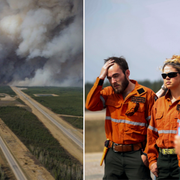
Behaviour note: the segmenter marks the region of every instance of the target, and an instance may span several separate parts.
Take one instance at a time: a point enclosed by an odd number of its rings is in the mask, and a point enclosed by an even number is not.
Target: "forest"
[[[61,114],[79,116],[81,117],[66,117],[62,116],[63,119],[68,122],[75,127],[81,129],[83,129],[83,89],[79,87],[29,87],[26,89],[22,91],[24,92],[43,105],[48,108],[55,113],[61,115]],[[58,96],[35,96],[35,94],[54,94]]]
[[[57,180],[62,180],[66,179],[73,180],[83,180],[83,165],[65,150],[59,143],[51,134],[47,128],[41,123],[37,117],[25,108],[10,105],[6,106],[3,106],[0,100],[0,117],[4,122],[16,135],[24,144],[30,151],[40,162],[53,176]],[[82,101],[83,94],[82,88],[71,88],[49,87],[42,88],[38,87],[28,87],[26,91],[35,99],[49,108],[54,110],[55,112],[70,115],[78,115],[82,118],[70,117],[66,117],[66,121],[68,121],[78,128],[83,129],[82,106],[83,102]],[[9,86],[0,86],[0,94],[3,98],[7,94],[13,97],[17,96],[16,95]],[[41,96],[37,97],[33,94],[51,94],[49,93],[59,95],[57,96]],[[0,179],[7,179],[6,175],[0,167]],[[18,98],[15,100],[24,105],[24,102]]]
[[[18,137],[26,146],[31,152],[45,167],[52,174],[56,180],[62,180],[66,179],[73,180],[82,180],[83,169],[82,164],[68,153],[50,133],[44,125],[39,121],[35,115],[29,112],[23,108],[12,106],[8,106],[6,107],[0,107],[0,117],[4,122]]]

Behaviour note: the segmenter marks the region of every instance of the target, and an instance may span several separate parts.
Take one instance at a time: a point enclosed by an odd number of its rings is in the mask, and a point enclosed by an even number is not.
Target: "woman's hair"
[[[170,59],[166,59],[166,62],[165,60],[164,64],[162,68],[162,71],[164,71],[165,66],[168,65],[172,66],[174,68],[179,72],[180,72],[180,55],[173,55]]]

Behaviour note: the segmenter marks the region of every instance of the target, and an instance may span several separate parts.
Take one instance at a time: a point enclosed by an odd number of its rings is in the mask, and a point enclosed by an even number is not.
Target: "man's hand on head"
[[[108,60],[103,66],[100,73],[99,78],[101,79],[105,79],[105,77],[106,77],[108,72],[108,68],[114,64],[114,60]]]

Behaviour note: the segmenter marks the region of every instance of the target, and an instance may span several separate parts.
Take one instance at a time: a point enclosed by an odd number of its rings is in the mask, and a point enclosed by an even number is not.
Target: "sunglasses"
[[[167,73],[163,73],[161,74],[163,79],[166,79],[167,76],[170,78],[176,77],[178,75],[176,74],[180,72],[171,72],[169,73],[165,74]]]

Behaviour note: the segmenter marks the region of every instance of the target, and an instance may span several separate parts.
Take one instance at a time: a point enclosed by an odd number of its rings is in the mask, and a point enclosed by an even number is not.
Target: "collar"
[[[137,94],[140,96],[146,93],[146,88],[145,90],[144,86],[140,85],[137,81],[131,79],[130,81],[134,84],[135,84],[135,87],[133,91],[136,91],[136,95]]]
[[[167,99],[167,101],[171,101],[170,96],[171,98],[171,92],[168,88],[168,90],[165,95],[165,99]],[[180,101],[180,97],[176,100],[179,101],[178,103],[178,105]]]

